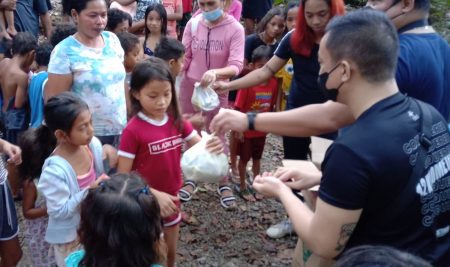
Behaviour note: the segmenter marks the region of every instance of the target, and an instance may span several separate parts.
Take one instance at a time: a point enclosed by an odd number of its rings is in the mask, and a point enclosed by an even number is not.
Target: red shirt
[[[191,0],[182,0],[183,10],[183,14],[187,13],[191,13],[193,9],[193,1]]]
[[[133,160],[132,170],[137,171],[152,188],[176,196],[182,185],[181,170],[180,164],[181,158],[181,150],[183,143],[198,135],[189,122],[184,121],[182,132],[178,131],[174,124],[174,120],[171,116],[167,116],[161,121],[156,121],[149,118],[142,113],[138,113],[138,115],[132,118],[123,131],[119,148],[119,155]]]
[[[273,76],[267,83],[244,89],[238,91],[235,103],[235,107],[242,112],[253,112],[257,113],[268,112],[272,111],[276,103],[276,99],[278,94],[278,82]],[[266,135],[266,133],[255,131],[247,131],[243,134],[245,138],[257,137],[261,137]]]

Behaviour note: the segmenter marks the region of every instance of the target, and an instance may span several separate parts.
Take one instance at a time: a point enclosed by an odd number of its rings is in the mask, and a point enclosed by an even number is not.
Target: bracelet
[[[248,130],[255,130],[255,120],[257,113],[252,112],[248,112],[247,114],[248,124]]]

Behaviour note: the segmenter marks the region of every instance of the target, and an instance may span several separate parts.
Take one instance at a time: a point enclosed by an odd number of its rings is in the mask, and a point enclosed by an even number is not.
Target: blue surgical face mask
[[[213,22],[217,20],[221,17],[223,13],[223,9],[221,9],[220,7],[216,9],[211,11],[206,12],[202,12],[203,15],[206,20],[210,22]]]

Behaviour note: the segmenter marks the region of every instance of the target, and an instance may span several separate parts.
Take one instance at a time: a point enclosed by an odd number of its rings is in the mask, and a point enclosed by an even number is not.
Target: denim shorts
[[[4,241],[9,240],[17,236],[19,230],[18,223],[15,206],[11,191],[9,185],[7,181],[3,182],[5,183],[0,184],[0,241]]]

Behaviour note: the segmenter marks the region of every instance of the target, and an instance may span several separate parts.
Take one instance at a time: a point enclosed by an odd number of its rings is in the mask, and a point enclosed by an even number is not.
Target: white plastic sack
[[[193,96],[192,94],[191,102],[194,106],[200,110],[205,111],[211,111],[218,107],[220,103],[219,98],[217,94],[212,88],[208,86],[209,87],[204,88],[199,85],[201,84],[197,82],[194,86]]]
[[[202,137],[201,141],[196,144],[186,151],[183,155],[181,161],[181,167],[186,179],[193,180],[199,182],[208,182],[212,183],[219,182],[227,174],[228,170],[228,163],[227,156],[223,153],[217,154],[213,154],[206,150],[206,142],[211,139],[211,135],[209,135],[205,132],[202,132]]]

